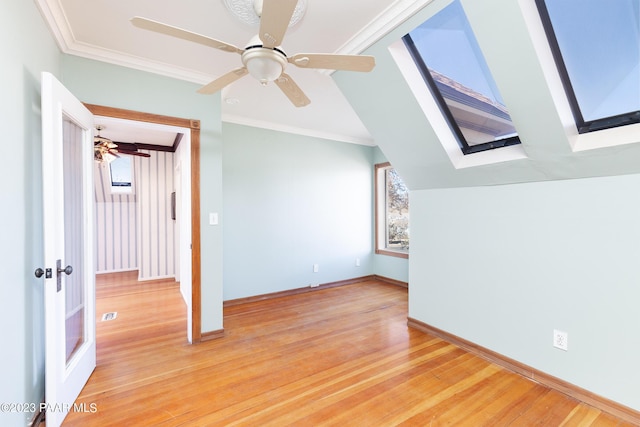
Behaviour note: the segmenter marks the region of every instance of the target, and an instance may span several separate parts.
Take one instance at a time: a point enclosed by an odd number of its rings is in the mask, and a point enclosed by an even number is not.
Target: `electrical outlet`
[[[554,329],[553,334],[553,346],[559,349],[566,351],[568,351],[568,334],[565,332],[558,330]]]
[[[319,271],[319,264],[313,264],[313,272],[316,273]]]
[[[361,266],[360,265],[360,259],[358,258],[356,258],[355,265],[357,267]]]

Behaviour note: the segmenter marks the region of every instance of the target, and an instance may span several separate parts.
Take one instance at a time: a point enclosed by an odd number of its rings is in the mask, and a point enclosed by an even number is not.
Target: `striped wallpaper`
[[[65,349],[66,361],[70,358],[73,352],[82,341],[84,336],[84,277],[84,226],[85,222],[83,196],[83,164],[82,153],[83,130],[72,122],[65,120],[63,124],[63,166],[65,171],[63,175],[64,181],[64,229],[65,251],[61,266],[63,270],[68,264],[74,269],[72,274],[64,276],[65,300]]]
[[[174,233],[175,221],[171,220],[170,197],[174,187],[173,163],[174,155],[169,152],[145,151],[150,154],[151,158],[134,157],[134,177],[135,195],[110,194],[109,166],[105,163],[96,163],[96,239],[97,245],[96,258],[96,268],[98,273],[139,270],[139,280],[148,280],[175,276],[174,244],[175,245]]]
[[[150,158],[135,157],[136,184],[138,215],[139,220],[138,227],[139,280],[145,280],[168,277],[175,277],[175,221],[171,219],[171,196],[174,186],[174,153],[149,151]]]
[[[137,270],[137,244],[136,195],[110,195],[110,178],[108,164],[95,162],[95,166],[96,226],[96,273],[103,273],[133,270]]]

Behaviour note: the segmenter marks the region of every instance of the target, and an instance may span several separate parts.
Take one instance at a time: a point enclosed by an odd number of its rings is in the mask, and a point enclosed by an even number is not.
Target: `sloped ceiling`
[[[359,78],[343,73],[335,75],[335,80],[371,133],[377,144],[400,173],[411,190],[452,187],[491,185],[640,173],[640,124],[578,136],[563,107],[564,91],[549,70],[549,60],[539,46],[546,45],[533,0],[461,0],[476,36],[521,139],[522,158],[501,162],[496,153],[487,152],[480,157],[497,156],[491,161],[469,167],[454,166],[406,79],[391,54],[391,49],[403,36],[443,8],[449,1],[435,0],[364,52],[376,56],[377,66],[374,72]]]
[[[640,124],[585,136],[577,136],[567,116],[562,88],[549,65],[550,54],[535,11],[534,0],[461,0],[477,38],[522,141],[518,158],[506,161],[494,153],[471,155],[458,164],[450,159],[440,137],[390,51],[404,35],[446,6],[451,0],[325,0],[308,0],[308,11],[300,23],[288,31],[282,47],[290,54],[309,52],[368,54],[376,57],[376,67],[371,73],[337,72],[332,74],[293,67],[286,68],[313,103],[307,107],[295,109],[273,84],[263,88],[251,78],[243,78],[222,91],[223,121],[355,143],[379,146],[413,190],[435,188],[500,184],[638,173],[640,168]],[[238,66],[239,57],[135,28],[128,21],[134,16],[143,16],[243,46],[257,30],[235,20],[226,9],[222,0],[133,0],[115,4],[106,0],[36,0],[63,52],[204,84]]]

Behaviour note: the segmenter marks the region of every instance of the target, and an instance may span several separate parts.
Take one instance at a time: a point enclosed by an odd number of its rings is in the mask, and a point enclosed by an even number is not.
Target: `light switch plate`
[[[219,220],[218,217],[218,213],[210,213],[209,216],[209,224],[212,225],[218,225]]]

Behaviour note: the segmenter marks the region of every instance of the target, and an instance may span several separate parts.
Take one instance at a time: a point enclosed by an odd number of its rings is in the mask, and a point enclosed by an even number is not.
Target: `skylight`
[[[578,132],[583,133],[636,123],[640,123],[640,2],[636,0],[536,0],[537,5],[575,120]]]
[[[459,0],[453,2],[403,38],[406,45],[422,75],[458,140],[461,150],[466,154],[516,144],[520,142],[510,117],[485,61]]]
[[[111,182],[111,191],[117,193],[132,193],[133,191],[132,184],[133,170],[131,157],[127,156],[121,156],[109,163]]]

